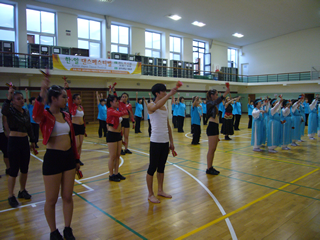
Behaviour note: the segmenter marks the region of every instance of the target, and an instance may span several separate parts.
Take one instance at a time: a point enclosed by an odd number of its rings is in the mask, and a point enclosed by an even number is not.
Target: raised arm
[[[138,92],[136,92],[136,103],[138,103]]]
[[[177,103],[179,104],[180,102],[180,94],[178,93]]]
[[[193,103],[192,105],[194,108],[197,101],[198,101],[199,97],[196,97],[196,98]]]
[[[43,120],[44,116],[43,111],[44,113],[44,100],[47,96],[47,89],[49,88],[50,82],[48,78],[46,78],[42,81],[40,94],[39,96],[36,100],[35,105],[33,111],[32,118],[33,118],[35,122],[39,123]]]
[[[309,107],[311,111],[316,107],[316,104],[318,100],[318,98],[315,98],[311,104],[310,103]]]
[[[2,109],[2,113],[5,117],[6,116],[10,115],[10,106],[12,98],[13,98],[14,90],[12,87],[9,87],[8,94],[7,98],[3,104]]]
[[[144,96],[143,99],[145,103],[146,107],[148,104],[146,100]]]
[[[176,88],[172,88],[170,92],[165,96],[154,104],[155,103],[149,103],[147,107],[148,107],[148,110],[149,114],[155,112],[155,111],[163,106],[169,98],[177,92],[177,88],[175,87]]]
[[[100,97],[98,91],[96,91],[96,92],[97,105],[99,105],[100,101]]]

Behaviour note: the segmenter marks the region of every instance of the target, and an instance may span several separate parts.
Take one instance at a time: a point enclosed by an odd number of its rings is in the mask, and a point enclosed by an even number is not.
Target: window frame
[[[199,52],[199,49],[203,49],[203,61],[200,63],[202,66],[203,67],[199,66],[198,67],[199,72],[195,71],[196,74],[204,75],[205,66],[205,62],[206,46],[206,42],[201,40],[193,39],[192,50],[193,48],[193,57],[195,52],[196,53],[197,53],[199,59],[200,50]],[[203,47],[199,47],[199,43],[201,43],[205,46]],[[198,63],[194,62],[194,67],[196,67],[196,65],[200,65]],[[196,46],[195,47],[194,42],[197,42],[198,44],[198,46]],[[194,48],[197,48],[197,51],[194,51]]]
[[[172,58],[171,59],[171,54],[175,55],[179,55],[180,57],[180,59],[176,61],[182,61],[182,37],[181,37],[174,35],[170,35],[169,38],[169,47],[171,44],[171,36],[173,39],[175,38],[179,38],[180,40],[180,52],[175,52],[174,49],[174,41],[173,42],[173,50],[172,52],[170,48],[170,60],[177,60]]]
[[[237,68],[238,66],[237,57],[238,59],[238,49],[229,47],[227,51],[228,51],[227,53],[228,63],[228,67]],[[231,50],[234,50],[235,52],[235,61],[232,61],[231,58]]]
[[[16,17],[16,5],[13,3],[0,2],[0,3],[4,5],[8,5],[13,6],[13,28],[8,27],[4,27],[0,26],[0,30],[11,31],[15,32],[14,33],[14,38],[13,42],[16,42],[17,38],[17,34],[16,29],[17,29],[16,24],[17,24]],[[1,40],[0,38],[0,41],[6,41],[10,42],[12,41],[6,40]]]
[[[100,49],[99,54],[100,54],[98,58],[101,58],[102,54],[102,22],[100,21],[88,18],[81,17],[77,17],[77,30],[78,28],[78,19],[80,19],[88,21],[88,30],[89,38],[83,38],[79,37],[79,32],[77,37],[78,39],[78,43],[80,39],[82,41],[87,41],[88,43],[89,55],[91,58],[90,53],[90,43],[99,43],[100,45]],[[90,21],[92,21],[99,22],[100,26],[100,40],[90,39]],[[79,49],[79,46],[78,47]]]
[[[147,56],[150,57],[154,57],[153,54],[153,52],[157,52],[159,53],[159,57],[157,58],[161,58],[162,56],[162,37],[161,33],[154,31],[149,30],[145,30],[145,36],[147,32],[152,34],[152,39],[151,44],[152,42],[152,47],[150,48],[145,46],[145,50],[150,50],[151,52],[151,56]],[[157,49],[153,48],[154,43],[153,38],[153,34],[159,34],[160,36],[160,49]]]
[[[125,25],[123,25],[116,23],[111,23],[110,29],[111,31],[111,27],[114,26],[118,27],[118,43],[116,43],[112,42],[111,35],[110,38],[110,50],[112,45],[116,45],[117,47],[117,52],[119,52],[119,47],[126,47],[128,50],[128,52],[123,54],[130,54],[131,39],[130,36],[130,27]],[[128,45],[124,44],[120,44],[119,41],[119,27],[123,27],[128,28]]]

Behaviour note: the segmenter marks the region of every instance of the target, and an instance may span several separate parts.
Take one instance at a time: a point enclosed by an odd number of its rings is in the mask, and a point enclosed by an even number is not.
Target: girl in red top
[[[121,123],[123,116],[130,115],[128,110],[121,111],[119,107],[119,102],[116,95],[109,95],[107,99],[107,126],[108,130],[107,135],[107,141],[109,152],[110,158],[108,164],[110,174],[109,179],[111,181],[120,182],[120,180],[127,179],[121,175],[118,171],[119,165],[119,160],[121,152],[122,143],[121,128]],[[120,111],[116,110],[119,108]]]
[[[75,140],[75,135],[70,115],[66,112],[62,112],[60,108],[65,108],[67,101],[67,93],[63,87],[54,85],[49,88],[50,81],[46,78],[42,83],[40,95],[36,100],[33,112],[33,118],[35,122],[39,123],[43,138],[43,144],[47,146],[46,152],[44,156],[42,169],[45,189],[46,200],[44,210],[47,221],[51,231],[50,235],[50,239],[63,239],[56,226],[55,215],[55,207],[59,194],[60,186],[61,188],[61,195],[63,203],[63,210],[65,226],[63,233],[65,239],[75,239],[70,227],[73,213],[73,200],[72,196],[74,187],[75,171],[80,169],[79,157]],[[44,99],[46,99],[51,108],[44,109]]]
[[[81,156],[82,144],[83,144],[84,136],[86,136],[85,124],[84,111],[83,107],[81,105],[81,98],[80,94],[71,94],[71,91],[67,82],[65,78],[64,80],[64,86],[66,90],[68,97],[68,103],[69,111],[72,116],[72,120],[73,126],[75,133],[76,139],[76,143],[79,156]],[[80,160],[80,165],[85,165],[81,162]]]

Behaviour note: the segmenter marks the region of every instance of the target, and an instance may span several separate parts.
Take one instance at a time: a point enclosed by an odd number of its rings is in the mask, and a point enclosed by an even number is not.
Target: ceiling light
[[[239,38],[241,38],[245,35],[238,33],[234,33],[232,36]]]
[[[100,2],[104,2],[111,3],[115,1],[113,0],[100,0]]]
[[[167,17],[171,19],[176,21],[181,19],[181,17],[175,14],[176,15],[168,15]]]
[[[192,24],[196,26],[201,27],[205,26],[207,24],[200,22],[196,21],[195,20]]]

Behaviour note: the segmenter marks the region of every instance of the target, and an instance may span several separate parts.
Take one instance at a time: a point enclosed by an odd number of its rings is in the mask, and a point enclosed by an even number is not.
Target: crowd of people
[[[26,88],[26,107],[22,93],[14,90],[13,86],[9,87],[8,96],[0,112],[0,141],[8,178],[8,201],[10,206],[14,208],[20,206],[14,194],[16,179],[20,170],[20,187],[17,198],[32,199],[26,187],[30,158],[30,146],[35,152],[38,147],[39,129],[42,133],[43,143],[46,147],[42,169],[46,199],[44,209],[45,215],[50,229],[50,239],[64,239],[56,226],[55,215],[55,208],[60,189],[63,203],[63,210],[65,226],[63,233],[65,239],[75,239],[72,232],[71,225],[73,210],[72,194],[74,185],[75,173],[79,173],[81,165],[86,164],[81,162],[81,153],[83,140],[86,135],[85,113],[81,103],[81,95],[76,93],[72,95],[68,82],[64,79],[64,87],[56,85],[50,86],[50,79],[46,76],[42,83],[39,96],[35,98],[28,98],[28,92]],[[130,120],[136,135],[141,133],[140,124],[143,117],[143,102],[148,114],[148,131],[150,139],[150,150],[149,165],[146,176],[146,183],[148,190],[148,200],[153,203],[160,203],[159,197],[172,198],[163,188],[165,165],[170,151],[175,155],[175,150],[172,131],[168,118],[167,101],[172,97],[172,124],[179,134],[184,132],[184,122],[186,115],[186,106],[185,99],[178,94],[174,97],[178,90],[178,85],[168,93],[165,84],[155,84],[152,88],[148,99],[138,99],[138,92],[136,92],[135,114],[129,101],[129,94],[125,92],[118,96],[114,85],[110,87],[107,97],[96,92],[99,125],[98,132],[98,138],[106,137],[109,154],[108,166],[109,170],[109,182],[119,182],[126,179],[119,171],[119,165],[120,155],[132,154],[128,147],[129,143]],[[302,93],[297,99],[285,100],[280,96],[273,99],[268,98],[264,99],[260,98],[253,101],[248,98],[248,128],[252,130],[252,140],[253,150],[259,153],[267,143],[269,153],[276,153],[276,149],[279,145],[284,150],[290,150],[289,145],[297,147],[308,125],[308,138],[313,141],[317,132],[320,138],[320,118],[318,108],[318,94],[310,106]],[[191,121],[192,145],[200,144],[201,130],[201,117],[203,125],[207,125],[206,132],[208,139],[207,166],[206,174],[213,175],[219,175],[219,171],[213,167],[214,156],[218,145],[220,132],[225,136],[225,140],[230,141],[234,131],[239,131],[242,108],[239,96],[231,98],[229,86],[219,97],[218,91],[214,89],[207,92],[204,101],[198,96],[193,96],[190,111]],[[156,196],[153,189],[153,175],[157,172],[158,191]],[[222,123],[221,132],[218,124]]]

